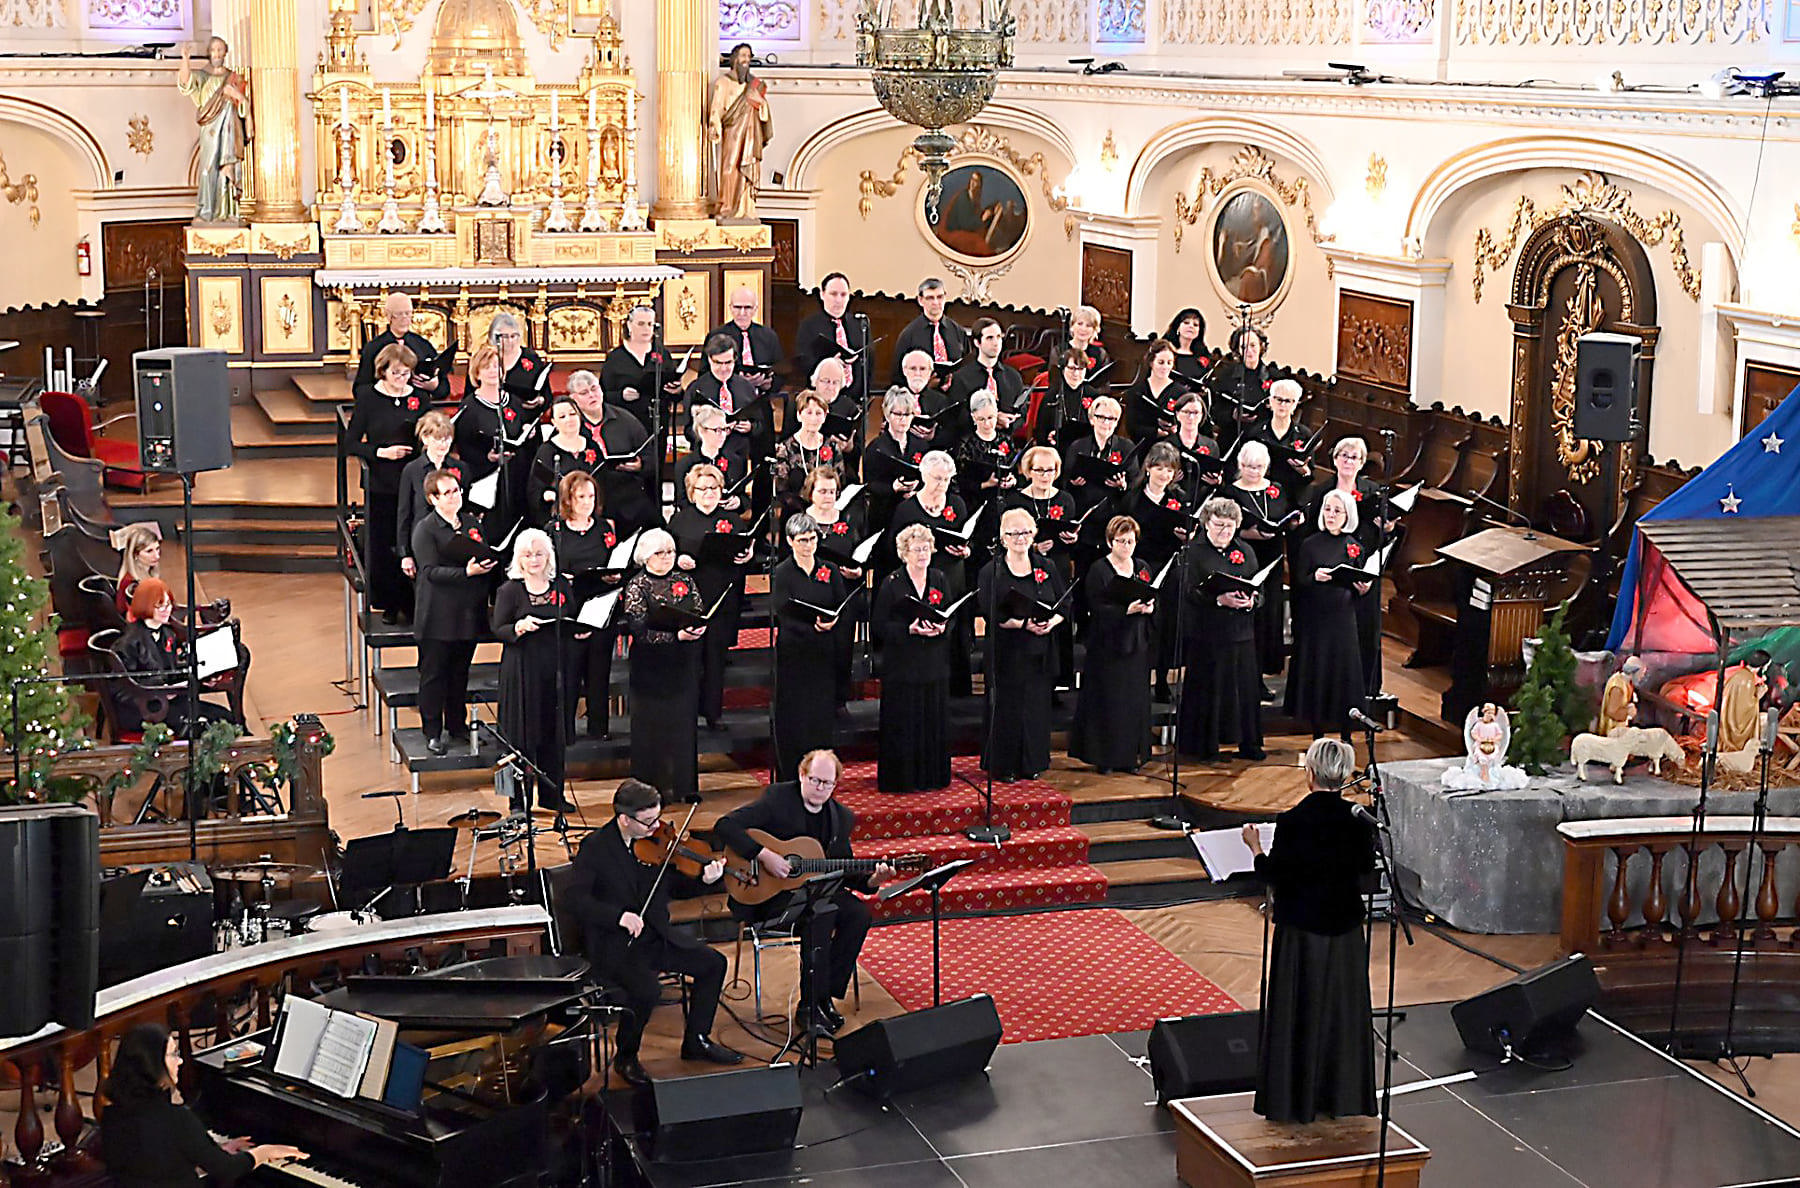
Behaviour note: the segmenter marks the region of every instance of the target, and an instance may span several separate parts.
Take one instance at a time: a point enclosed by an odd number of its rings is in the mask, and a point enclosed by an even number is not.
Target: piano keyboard
[[[266,1164],[256,1169],[246,1181],[252,1184],[266,1183],[275,1184],[296,1181],[331,1188],[377,1188],[372,1183],[356,1181],[332,1174],[316,1166],[317,1161],[310,1153],[306,1162],[288,1161]],[[222,1148],[234,1138],[209,1129],[207,1133]]]

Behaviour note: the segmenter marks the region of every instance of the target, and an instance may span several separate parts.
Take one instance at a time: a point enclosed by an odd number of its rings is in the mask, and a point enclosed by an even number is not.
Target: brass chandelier
[[[866,0],[857,16],[858,38],[857,65],[871,68],[874,93],[883,108],[902,122],[925,130],[912,142],[926,176],[925,211],[931,224],[938,221],[943,179],[955,141],[943,128],[973,119],[994,97],[998,68],[1011,67],[1017,23],[1006,0],[982,0],[979,25],[966,29],[956,27],[951,0],[919,0],[916,26],[900,27],[892,24],[896,0]]]

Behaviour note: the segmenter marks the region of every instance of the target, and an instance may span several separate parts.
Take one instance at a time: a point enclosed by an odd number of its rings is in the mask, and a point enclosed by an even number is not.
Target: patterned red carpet
[[[1111,908],[947,921],[943,925],[942,983],[945,1002],[983,992],[995,998],[1007,1043],[1146,1029],[1163,1016],[1236,1011],[1240,1005]],[[872,929],[861,956],[861,966],[909,1010],[932,1005],[931,929],[929,923],[904,923]]]

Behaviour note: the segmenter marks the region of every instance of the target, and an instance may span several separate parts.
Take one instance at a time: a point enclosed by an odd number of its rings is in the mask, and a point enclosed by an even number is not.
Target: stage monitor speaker
[[[1600,988],[1592,964],[1582,954],[1574,954],[1518,976],[1453,1006],[1452,1019],[1466,1049],[1498,1056],[1505,1056],[1509,1050],[1529,1054],[1549,1043],[1572,1036],[1582,1014],[1599,998]]]
[[[175,347],[134,353],[133,362],[140,454],[145,472],[187,474],[228,468],[233,464],[230,407],[231,385],[223,351],[186,347]]]
[[[797,1065],[783,1064],[700,1076],[657,1079],[639,1095],[638,1129],[648,1135],[652,1159],[657,1162],[687,1162],[792,1149],[803,1107]]]
[[[1003,1028],[992,998],[985,994],[877,1021],[837,1038],[834,1047],[840,1078],[860,1092],[881,1099],[984,1071],[1001,1039]]]
[[[29,1035],[52,1021],[75,1031],[93,1026],[98,985],[99,863],[99,820],[93,813],[70,805],[33,805],[0,809],[0,1037]]]
[[[1609,442],[1624,442],[1632,439],[1635,416],[1640,349],[1640,339],[1627,335],[1604,333],[1588,333],[1577,338],[1576,403],[1574,413],[1574,433],[1577,438]]]
[[[209,955],[212,951],[215,891],[204,864],[182,862],[105,872],[100,889],[100,984],[102,988]]]
[[[1246,1091],[1254,1087],[1259,1045],[1259,1012],[1245,1011],[1158,1019],[1149,1034],[1147,1051],[1159,1103],[1183,1098]]]

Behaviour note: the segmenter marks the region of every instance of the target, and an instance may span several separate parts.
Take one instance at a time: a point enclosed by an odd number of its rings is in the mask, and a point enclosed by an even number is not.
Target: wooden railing
[[[0,1061],[21,1088],[20,1108],[13,1130],[14,1145],[24,1164],[52,1182],[91,1170],[91,1164],[75,1153],[88,1117],[99,1119],[105,1103],[91,1088],[78,1088],[78,1073],[93,1065],[92,1085],[103,1083],[110,1069],[113,1046],[127,1030],[146,1021],[167,1024],[185,1061],[208,1047],[269,1026],[285,992],[338,984],[351,972],[411,973],[460,960],[543,952],[548,918],[541,907],[530,905],[377,922],[352,931],[312,935],[230,950],[139,978],[100,992],[95,1025],[78,1033],[53,1025],[30,1037],[0,1042]],[[55,1084],[56,1097],[48,1129],[37,1105],[37,1089]],[[52,1132],[67,1152],[46,1165],[39,1163]]]

